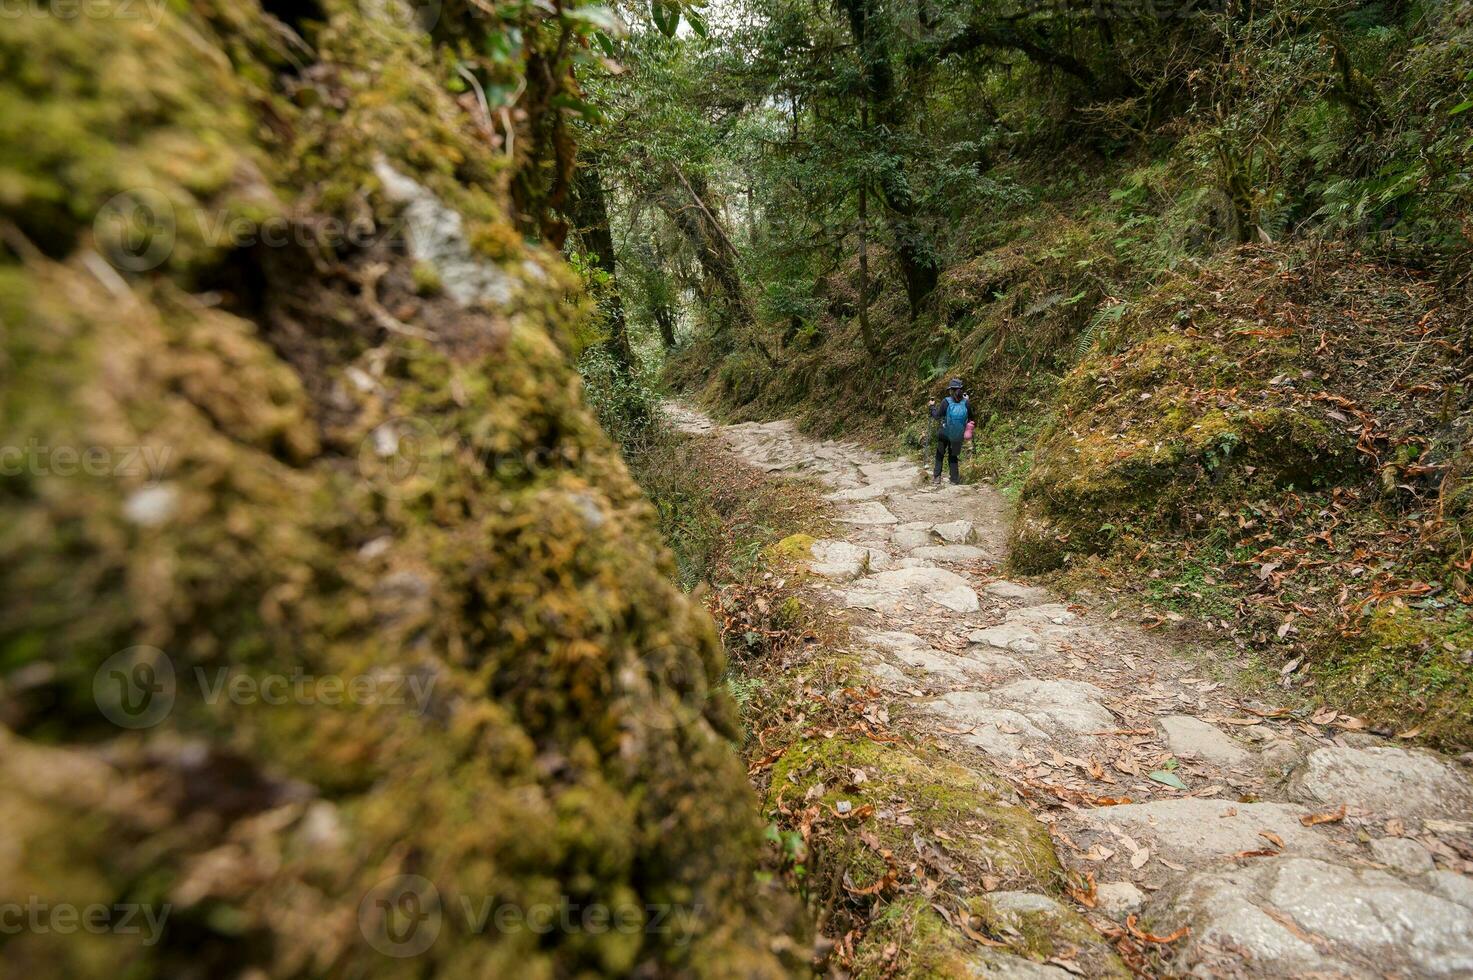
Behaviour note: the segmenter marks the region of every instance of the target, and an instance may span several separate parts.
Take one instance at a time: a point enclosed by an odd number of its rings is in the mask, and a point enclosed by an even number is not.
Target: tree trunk
[[[868,221],[867,209],[868,187],[868,174],[861,174],[858,195],[859,267],[858,302],[858,313],[861,332],[866,349],[873,355],[878,353],[877,346],[871,327],[868,311],[869,304]],[[861,109],[861,134],[868,134],[868,107],[866,103]]]
[[[605,297],[610,335],[608,345],[617,365],[627,375],[633,364],[624,308],[616,274],[616,260],[606,198],[602,183],[598,160],[590,157],[581,161],[575,174],[571,199],[571,217],[594,266],[608,275],[609,284]]]
[[[723,333],[740,322],[746,329],[747,337],[771,368],[777,366],[774,357],[755,332],[755,318],[748,304],[737,265],[738,254],[706,200],[708,193],[704,180],[699,176],[689,178],[677,169],[675,175],[679,186],[669,186],[658,197],[659,204],[690,244],[702,267],[703,276],[718,296],[718,326]]]
[[[918,207],[904,174],[887,167],[880,180],[880,190],[886,204],[888,221],[895,241],[895,254],[905,282],[912,321],[918,316],[924,302],[939,282],[939,267],[917,215]],[[840,0],[862,59],[866,103],[874,109],[876,122],[887,131],[903,131],[904,123],[895,93],[895,82],[888,44],[878,33],[869,29],[874,0]]]
[[[676,344],[675,333],[675,315],[673,309],[668,305],[661,303],[654,307],[653,316],[660,335],[663,348],[667,352],[673,350]]]

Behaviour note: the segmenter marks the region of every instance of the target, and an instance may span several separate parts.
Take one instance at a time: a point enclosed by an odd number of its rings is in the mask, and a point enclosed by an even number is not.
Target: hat
[[[959,379],[953,378],[948,385],[948,390],[959,389],[964,388],[963,382]]]

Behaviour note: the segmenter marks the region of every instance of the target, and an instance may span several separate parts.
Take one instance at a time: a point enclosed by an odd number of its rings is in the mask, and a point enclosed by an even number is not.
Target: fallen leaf
[[[1406,830],[1404,821],[1400,818],[1390,818],[1385,825],[1385,831],[1388,836],[1398,837],[1404,836]]]
[[[1300,823],[1305,826],[1311,826],[1342,821],[1345,816],[1347,809],[1346,805],[1342,804],[1337,811],[1332,812],[1306,815],[1300,818]]]
[[[1133,869],[1140,869],[1149,861],[1151,854],[1150,849],[1143,848],[1134,852],[1131,857],[1130,863]]]
[[[1184,791],[1188,789],[1187,785],[1174,773],[1164,770],[1156,770],[1148,774],[1148,778],[1161,784]]]
[[[1277,834],[1271,831],[1259,831],[1258,835],[1271,843],[1277,848],[1281,850],[1285,847],[1283,839]]]
[[[1177,941],[1190,933],[1190,927],[1185,925],[1166,936],[1160,936],[1141,930],[1138,926],[1138,915],[1130,914],[1126,920],[1126,928],[1133,937],[1142,941],[1158,944],[1167,944]]]

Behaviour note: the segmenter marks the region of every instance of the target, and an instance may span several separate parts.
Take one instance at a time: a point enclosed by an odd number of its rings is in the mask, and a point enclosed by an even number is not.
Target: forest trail
[[[1005,555],[1008,507],[989,486],[931,487],[912,460],[881,458],[859,446],[806,439],[787,421],[722,426],[687,408],[666,405],[671,421],[684,433],[718,436],[735,455],[767,473],[817,480],[830,488],[842,536],[815,542],[809,564],[817,596],[842,616],[895,728],[939,742],[957,763],[1006,778],[1048,828],[1063,865],[1098,882],[1087,918],[1106,933],[1119,926],[1165,957],[1171,971],[1209,976],[1465,976],[1473,972],[1473,782],[1457,761],[1353,729],[1357,723],[1327,711],[1306,715],[1248,699],[1234,682],[1232,665],[1052,596],[1045,589],[1006,580],[995,571]],[[990,962],[986,975],[1068,978],[1070,969],[1008,957]],[[1019,892],[1010,902],[1047,905],[1056,899]]]

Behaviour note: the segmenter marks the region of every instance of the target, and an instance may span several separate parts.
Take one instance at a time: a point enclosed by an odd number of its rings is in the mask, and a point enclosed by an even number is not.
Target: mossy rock
[[[874,847],[860,839],[857,830],[867,830],[880,845],[896,854],[913,853],[916,834],[938,845],[960,873],[980,876],[984,871],[1002,881],[1055,890],[1064,877],[1046,829],[1019,804],[1006,784],[930,753],[899,744],[836,738],[804,738],[790,746],[772,769],[766,802],[769,811],[817,804],[834,834],[823,838],[824,851],[814,862],[821,877],[846,875],[857,889],[876,883],[886,872],[886,862]],[[872,805],[875,817],[851,825],[836,816],[842,803],[853,811]],[[863,781],[856,781],[855,771],[864,773]]]
[[[1465,612],[1442,617],[1411,607],[1387,604],[1370,616],[1362,630],[1348,637],[1331,631],[1313,645],[1309,658],[1322,694],[1372,723],[1398,731],[1417,728],[1426,740],[1455,749],[1473,744],[1473,671],[1466,660],[1473,649],[1473,621]]]
[[[812,556],[812,548],[817,539],[813,536],[805,533],[797,533],[783,539],[772,546],[772,551],[775,557],[793,561],[804,559]]]
[[[22,934],[5,938],[6,963],[18,973],[145,977],[201,974],[404,976],[785,975],[794,968],[793,906],[756,877],[762,848],[757,801],[731,748],[735,713],[718,685],[725,659],[709,616],[671,585],[672,559],[656,544],[655,515],[580,398],[568,355],[586,305],[558,256],[523,243],[507,217],[505,164],[452,96],[427,38],[375,22],[354,2],[327,0],[307,68],[283,78],[282,34],[255,5],[201,2],[163,6],[156,31],[92,18],[21,17],[0,40],[0,129],[0,214],[40,247],[0,260],[0,445],[45,448],[46,460],[0,476],[0,808],[15,817],[0,869],[0,901],[170,907],[161,936]],[[379,156],[462,215],[467,239],[511,284],[506,301],[469,307],[418,294],[412,260],[383,235],[360,245],[312,238],[324,226],[358,220],[386,232],[400,217],[373,174]],[[156,187],[169,202],[180,232],[175,250],[151,269],[101,267],[90,216],[119,188]],[[384,953],[385,917],[407,875],[434,888],[440,932],[416,955]],[[625,927],[500,928],[465,915],[489,903],[521,909],[600,905],[624,916]],[[173,668],[172,698],[151,725],[121,728],[108,690],[166,662]],[[244,249],[188,236],[226,220],[262,221],[292,215],[291,244]],[[351,279],[378,268],[378,299],[420,337],[386,329]],[[63,466],[54,448],[102,451],[100,467]],[[422,452],[406,475],[380,463],[414,445]]]
[[[976,918],[974,928],[990,937],[1007,942],[1013,952],[1036,963],[1054,958],[1067,959],[1077,963],[1089,976],[1110,976],[1125,977],[1131,975],[1110,946],[1076,911],[1051,897],[1032,892],[1000,891],[972,899],[967,904],[968,911]]]

